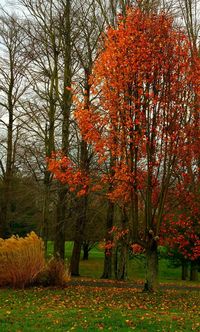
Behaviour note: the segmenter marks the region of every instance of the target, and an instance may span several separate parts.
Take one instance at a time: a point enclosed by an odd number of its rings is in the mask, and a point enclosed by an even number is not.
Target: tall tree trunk
[[[125,232],[128,230],[128,217],[126,213],[125,206],[122,211],[121,226],[122,224],[122,233],[123,233],[120,240],[119,241],[116,259],[115,268],[115,278],[119,280],[127,280],[128,276],[128,242],[129,244],[128,238],[129,234]]]
[[[11,234],[11,229],[9,221],[9,216],[10,198],[10,179],[5,179],[3,185],[3,197],[1,206],[0,225],[0,237],[4,238],[8,238]]]
[[[84,196],[78,199],[78,205],[77,210],[78,208],[79,213],[76,224],[76,231],[74,243],[71,260],[71,275],[79,276],[79,267],[81,252],[82,245],[83,243],[85,226],[87,221],[87,216],[88,196],[87,198],[88,193],[86,192]],[[82,138],[80,145],[80,169],[87,177],[89,173],[89,169],[88,146],[86,141]],[[90,93],[89,74],[90,70],[87,68],[85,68],[85,80],[84,85],[85,89],[84,96],[84,108],[87,110],[90,104]],[[89,189],[86,187],[86,191]]]
[[[151,244],[148,249],[147,247],[146,254],[146,281],[144,287],[144,291],[153,292],[151,291],[156,291],[158,287],[158,259],[157,242],[153,239],[152,238]]]
[[[59,205],[57,205],[57,215],[55,227],[54,242],[54,256],[63,259],[65,258],[65,235],[66,219],[65,221],[66,215],[66,210],[67,194],[68,190],[64,188],[63,189],[63,185],[60,185],[60,189],[58,194],[59,200]]]
[[[65,21],[61,27],[61,31],[63,38],[62,42],[63,44],[63,50],[64,72],[63,93],[60,100],[60,104],[62,112],[62,149],[63,155],[68,155],[69,149],[69,136],[70,116],[72,100],[71,95],[71,91],[65,88],[67,87],[71,88],[71,80],[72,76],[71,67],[71,22],[70,24],[71,16],[71,1],[69,0],[65,2],[64,11],[64,15]],[[67,201],[68,189],[60,184],[59,189],[57,207],[57,213],[56,224],[55,228],[56,230],[54,242],[54,254],[59,254],[60,258],[64,259],[65,255],[65,237],[66,221],[67,205]]]
[[[198,263],[195,261],[191,261],[190,277],[190,281],[198,281]]]
[[[48,236],[49,220],[49,190],[48,186],[45,186],[44,190],[43,203],[42,223],[41,226],[40,235],[42,238],[44,242],[45,250],[45,255],[47,255]]]
[[[89,256],[89,244],[88,243],[84,243],[83,248],[83,260],[88,260]]]
[[[103,273],[101,277],[101,279],[111,279],[112,277],[112,266],[113,256],[113,252],[111,248],[109,252],[109,254],[105,249],[104,258],[104,266]]]
[[[117,247],[116,249],[115,256],[115,264],[114,262],[115,270],[115,279],[119,280],[123,280],[123,281],[127,280],[128,276],[128,248],[126,243],[122,241]]]
[[[107,242],[112,241],[112,235],[110,232],[111,228],[113,227],[114,209],[114,203],[110,201],[108,201],[107,215],[106,230],[106,243],[109,243]],[[112,254],[112,249],[110,249],[109,252],[109,254],[107,250],[105,250],[104,255],[104,267],[103,272],[101,278],[104,279],[108,279],[112,278]]]
[[[79,276],[79,266],[81,254],[81,250],[83,242],[84,236],[84,231],[87,219],[87,205],[88,203],[87,192],[86,195],[82,197],[79,198],[77,203],[78,216],[76,222],[76,229],[73,248],[70,267],[71,273],[71,275],[75,276]],[[88,172],[88,160],[87,143],[82,140],[81,143],[81,148],[80,167],[85,174],[89,173]]]
[[[116,281],[118,278],[118,262],[119,254],[118,252],[119,248],[117,245],[114,252],[114,263],[113,261],[114,265],[114,274]]]
[[[86,217],[87,205],[87,200],[88,202],[87,196],[85,196],[81,198],[80,197],[78,205],[79,211],[79,215],[77,219],[76,226],[76,230],[73,248],[72,254],[70,267],[71,273],[71,275],[75,276],[79,276],[80,275],[79,271],[79,267],[81,252],[82,244],[83,242],[84,232],[87,216]]]
[[[188,262],[184,260],[184,262],[183,260],[181,266],[182,270],[182,280],[187,280],[188,276]]]
[[[14,65],[12,57],[12,55],[10,55],[10,78],[7,98],[8,110],[9,114],[8,118],[7,135],[7,147],[6,166],[5,173],[3,181],[3,185],[4,195],[2,204],[1,219],[1,226],[0,228],[2,237],[5,238],[9,237],[11,234],[11,229],[9,219],[9,212],[11,201],[11,186],[13,174],[13,135],[14,113],[13,100],[14,78]]]
[[[52,154],[55,150],[55,120],[56,108],[58,97],[54,90],[54,86],[58,86],[58,56],[54,50],[54,68],[52,72],[52,76],[50,80],[49,97],[49,103],[48,120],[49,124],[46,122],[45,135],[45,143],[46,157],[51,159]],[[43,209],[43,214],[41,230],[41,235],[44,241],[45,245],[45,253],[47,253],[48,232],[49,226],[49,213],[50,195],[50,191],[52,179],[51,174],[48,170],[48,162],[46,168],[44,175],[44,186]]]
[[[49,233],[49,213],[50,195],[50,190],[51,182],[50,171],[49,173],[46,169],[44,177],[44,184],[43,203],[43,210],[41,227],[40,234],[44,242],[45,248],[45,254],[47,254],[47,248]]]
[[[72,254],[70,268],[72,277],[73,276],[78,276],[80,275],[79,270],[79,266],[81,253],[81,249],[82,245],[81,240],[80,238],[76,237],[74,241],[73,249]]]

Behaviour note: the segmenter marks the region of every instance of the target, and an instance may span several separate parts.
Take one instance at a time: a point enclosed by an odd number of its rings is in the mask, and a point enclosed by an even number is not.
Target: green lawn
[[[113,282],[108,282],[108,287],[97,287],[94,278],[99,278],[102,272],[104,252],[97,247],[92,250],[88,261],[80,261],[80,267],[81,279],[87,277],[93,278],[94,286],[68,285],[63,288],[31,288],[23,290],[0,289],[0,332],[41,332],[50,331],[54,332],[83,331],[133,331],[152,332],[161,331],[165,332],[172,331],[176,332],[187,331],[200,331],[200,314],[199,291],[191,287],[190,290],[182,289],[166,289],[154,294],[142,293],[141,288],[130,288],[130,284],[126,284],[127,288],[119,288],[115,282],[113,287]],[[168,267],[167,261],[162,259],[160,262],[160,280],[168,284],[173,282],[176,285],[180,285],[180,269],[173,269]],[[129,261],[129,280],[137,282],[143,281],[145,272],[144,259],[133,259]],[[66,255],[70,257],[72,247],[72,243],[66,243]],[[48,251],[50,256],[52,252],[52,243],[49,243]],[[196,285],[185,281],[182,285]]]
[[[80,275],[83,277],[95,278],[97,279],[101,277],[103,269],[104,257],[104,253],[103,249],[99,249],[98,245],[94,248],[93,248],[89,254],[89,260],[85,261],[81,260],[80,263]],[[199,283],[187,281],[181,282],[181,267],[172,267],[167,259],[159,259],[159,278],[160,282],[165,283],[173,283],[178,281],[179,284],[188,285],[195,285]],[[135,258],[130,260],[128,264],[128,279],[134,282],[140,280],[144,280],[145,276],[145,259],[141,255],[141,258]],[[66,242],[66,246],[65,248],[66,252],[66,256],[69,262],[71,254],[73,243],[71,242]],[[48,248],[48,253],[50,256],[53,252],[53,243],[49,241]]]
[[[145,332],[168,331],[175,331],[179,332],[184,331],[200,331],[199,292],[191,291],[182,291],[170,290],[155,294],[147,294],[134,289],[106,288],[76,286],[69,286],[64,289],[48,289],[36,288],[24,290],[1,289],[0,294],[0,332],[41,332],[50,331],[54,332],[81,331],[141,331]]]

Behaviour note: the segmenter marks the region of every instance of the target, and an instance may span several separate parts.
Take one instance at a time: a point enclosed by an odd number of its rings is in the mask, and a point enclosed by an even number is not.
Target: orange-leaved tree
[[[87,109],[78,108],[76,112],[76,118],[84,138],[93,148],[99,157],[100,162],[109,162],[110,154],[115,162],[113,167],[112,190],[109,194],[110,199],[129,206],[129,235],[132,242],[144,246],[146,253],[146,279],[145,288],[152,291],[157,287],[158,265],[157,250],[160,227],[163,217],[165,201],[171,184],[172,176],[177,164],[180,150],[184,150],[184,146],[190,142],[189,136],[192,130],[185,131],[185,125],[187,121],[187,110],[190,109],[190,116],[195,116],[197,101],[199,94],[199,67],[198,60],[191,55],[189,42],[185,34],[173,24],[172,18],[165,14],[145,13],[136,8],[128,9],[126,17],[121,17],[117,28],[109,28],[104,38],[102,49],[95,63],[90,80],[94,94],[99,94],[95,101],[90,103]],[[104,181],[109,183],[110,177],[104,177]]]

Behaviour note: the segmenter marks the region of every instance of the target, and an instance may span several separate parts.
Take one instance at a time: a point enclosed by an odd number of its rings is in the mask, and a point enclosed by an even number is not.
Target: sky
[[[6,11],[9,10],[9,11],[13,9],[17,2],[16,0],[0,0],[0,6],[2,6]]]
[[[21,13],[22,15],[22,10],[20,6],[19,7],[19,3],[17,6],[18,0],[0,0],[0,7],[3,7],[4,10],[10,14],[14,13],[14,12],[18,14],[20,16]]]

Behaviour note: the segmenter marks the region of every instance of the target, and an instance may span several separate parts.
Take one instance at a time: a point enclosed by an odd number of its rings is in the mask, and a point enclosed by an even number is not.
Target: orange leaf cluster
[[[55,178],[64,184],[68,184],[69,186],[70,191],[77,191],[77,195],[79,196],[83,196],[87,194],[90,183],[90,180],[87,174],[79,168],[78,169],[77,165],[72,162],[70,158],[59,153],[52,155],[52,158],[49,158],[48,163],[48,169],[53,173]]]
[[[162,193],[161,187],[166,181],[170,170],[174,167],[176,159],[185,148],[194,132],[194,121],[186,127],[188,109],[193,111],[192,119],[195,119],[195,106],[200,95],[200,60],[191,56],[189,40],[181,30],[174,27],[172,19],[166,14],[148,14],[134,8],[128,11],[126,19],[120,21],[117,28],[109,28],[105,38],[103,48],[95,64],[90,81],[94,91],[98,93],[98,97],[85,110],[81,104],[77,105],[76,118],[82,134],[86,141],[92,145],[101,162],[109,161],[110,154],[114,161],[113,190],[108,197],[113,200],[122,200],[126,202],[130,199],[130,188],[151,192],[152,205],[156,206],[160,200]]]

